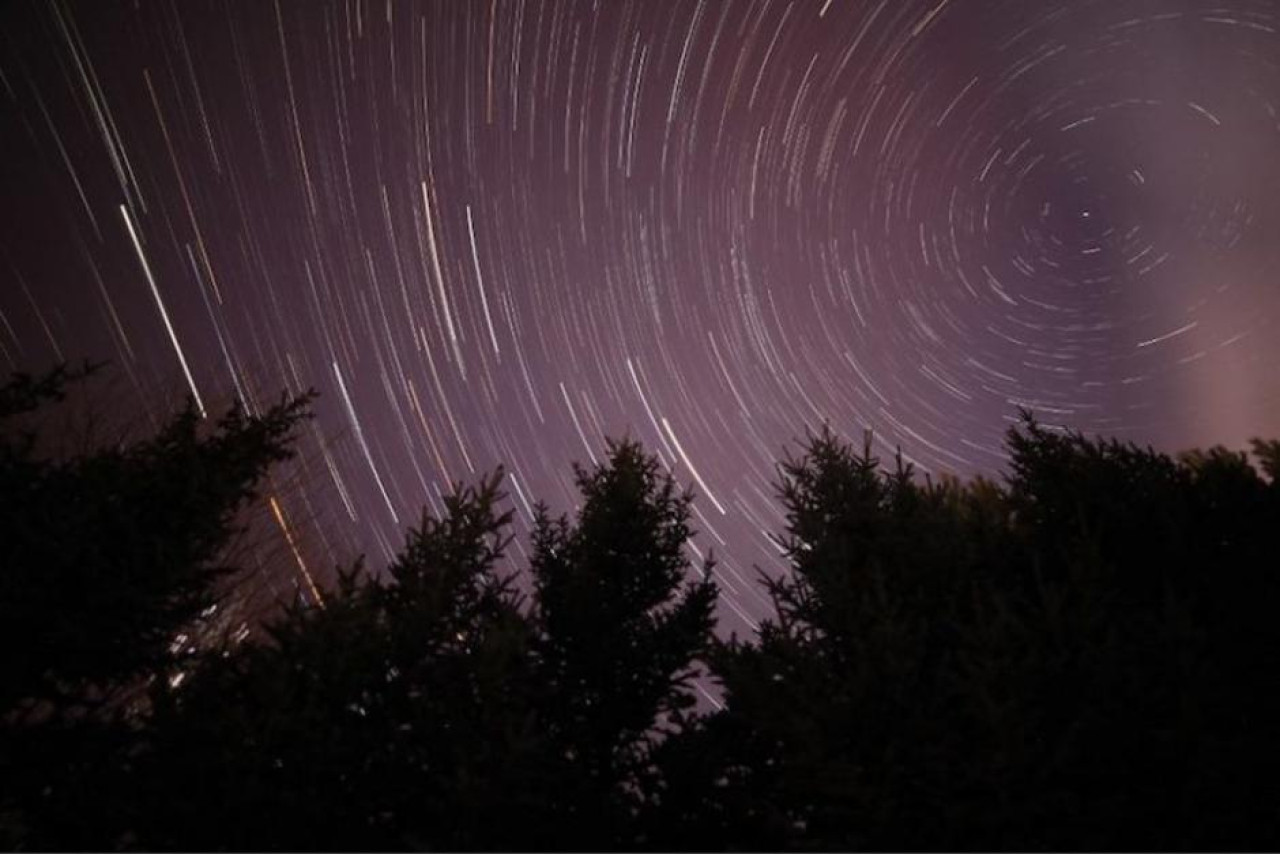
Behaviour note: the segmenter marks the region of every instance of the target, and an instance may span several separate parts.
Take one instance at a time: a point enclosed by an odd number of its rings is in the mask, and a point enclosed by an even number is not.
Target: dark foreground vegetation
[[[224,559],[241,511],[253,501],[269,467],[285,459],[309,400],[288,400],[254,418],[234,409],[211,427],[187,409],[149,440],[58,457],[42,453],[24,419],[60,399],[76,371],[17,379],[0,390],[0,845],[22,849],[1280,849],[1280,442],[1255,443],[1256,470],[1245,455],[1218,449],[1178,457],[1044,428],[1028,417],[1007,435],[1011,464],[1003,482],[917,479],[900,461],[888,466],[824,431],[779,468],[787,571],[767,583],[777,610],[753,639],[724,641],[713,635],[714,583],[685,557],[691,501],[636,444],[615,443],[604,465],[576,472],[583,503],[575,519],[540,517],[530,549],[531,597],[497,569],[508,541],[498,475],[454,492],[443,518],[425,517],[384,573],[350,568],[319,605],[290,604],[247,639],[232,634],[193,651],[185,642],[238,577]],[[720,688],[724,710],[699,712],[690,691],[697,669]]]

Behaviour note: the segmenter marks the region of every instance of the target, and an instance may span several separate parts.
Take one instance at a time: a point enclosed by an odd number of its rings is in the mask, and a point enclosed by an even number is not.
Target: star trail
[[[573,509],[572,463],[600,460],[606,436],[637,438],[697,494],[695,550],[717,554],[723,624],[741,633],[769,609],[753,576],[780,563],[769,534],[784,527],[771,485],[783,450],[822,422],[936,473],[998,473],[1002,435],[1021,406],[1057,423],[1173,449],[1280,434],[1280,280],[1280,9],[1270,0],[790,0],[522,0],[225,2],[24,0],[0,11],[0,187],[0,358],[9,370],[40,370],[61,359],[108,358],[124,378],[120,405],[146,412],[185,392],[210,411],[237,398],[254,411],[285,390],[323,393],[303,450],[306,489],[270,503],[309,590],[311,571],[364,553],[387,559],[423,506],[438,511],[449,486],[505,464],[519,552],[538,500]]]

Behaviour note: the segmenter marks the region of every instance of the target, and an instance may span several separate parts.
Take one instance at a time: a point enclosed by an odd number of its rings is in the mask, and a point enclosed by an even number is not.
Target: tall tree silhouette
[[[460,488],[448,499],[441,519],[425,515],[385,574],[374,578],[359,568],[346,572],[322,609],[294,607],[269,629],[269,638],[215,657],[186,685],[159,698],[152,748],[145,765],[149,802],[160,806],[139,817],[148,847],[329,849],[520,848],[541,819],[556,761],[541,733],[530,652],[531,631],[510,578],[496,570],[507,542],[508,513],[498,513],[500,472],[474,488]],[[191,768],[201,768],[201,786],[175,794],[171,785]]]
[[[150,439],[59,455],[51,452],[25,416],[38,415],[97,368],[59,368],[39,378],[19,374],[0,390],[0,644],[0,717],[5,725],[0,777],[8,781],[3,810],[13,817],[8,831],[28,844],[53,844],[63,837],[40,837],[40,828],[65,834],[87,825],[94,808],[111,799],[109,792],[92,793],[101,773],[123,760],[112,753],[132,743],[121,697],[166,670],[175,636],[216,601],[215,584],[235,570],[221,561],[223,550],[237,529],[236,515],[256,497],[258,484],[270,466],[289,457],[294,428],[306,414],[309,396],[284,401],[255,417],[234,407],[215,423],[205,425],[190,402]]]
[[[1028,417],[1008,435],[1012,467],[1007,484],[916,481],[903,463],[887,470],[826,432],[811,439],[802,458],[783,464],[780,494],[788,513],[788,574],[768,582],[779,615],[765,624],[756,643],[727,643],[711,658],[724,683],[728,710],[703,726],[708,748],[685,794],[705,808],[687,811],[689,834],[728,834],[732,844],[824,848],[1103,848],[1272,847],[1277,839],[1280,797],[1274,782],[1280,727],[1272,684],[1280,642],[1273,614],[1280,603],[1270,541],[1280,514],[1276,443],[1255,444],[1267,481],[1242,456],[1217,449],[1176,460],[1135,446],[1046,429]],[[736,817],[707,829],[704,816]]]
[[[950,774],[959,773],[952,693],[945,685],[957,625],[969,604],[964,588],[1007,560],[1000,493],[985,481],[966,488],[953,480],[915,484],[910,466],[901,460],[885,471],[866,445],[860,453],[826,429],[810,438],[803,454],[781,464],[779,490],[789,529],[780,540],[790,571],[764,579],[778,615],[763,623],[755,644],[734,640],[719,646],[711,662],[724,684],[727,711],[705,725],[720,764],[700,796],[708,805],[688,812],[695,834],[725,836],[742,847],[891,848],[929,846]],[[698,827],[707,815],[722,817],[715,828]]]
[[[157,847],[540,849],[630,844],[647,775],[646,752],[658,732],[677,733],[692,701],[685,692],[695,657],[709,641],[715,587],[704,579],[685,585],[688,501],[636,445],[616,445],[606,466],[578,474],[585,501],[577,525],[541,517],[534,539],[535,603],[524,609],[509,577],[498,575],[510,514],[498,512],[500,474],[449,498],[444,518],[426,517],[382,578],[352,570],[320,609],[294,608],[271,628],[269,639],[212,658],[186,685],[159,695],[149,754],[144,758],[145,802],[159,806],[137,817],[145,844]],[[173,783],[191,768],[201,768],[201,786],[186,791]]]
[[[675,737],[687,726],[697,657],[710,645],[716,589],[705,564],[700,578],[689,580],[690,494],[679,492],[672,478],[660,474],[658,461],[631,441],[610,444],[607,462],[592,469],[576,468],[577,484],[584,500],[575,525],[539,512],[531,566],[536,589],[537,653],[547,692],[551,733],[577,771],[562,788],[566,818],[576,833],[561,844],[574,847],[631,845],[626,829],[638,811],[638,797],[653,781],[648,778],[649,756],[658,739]]]

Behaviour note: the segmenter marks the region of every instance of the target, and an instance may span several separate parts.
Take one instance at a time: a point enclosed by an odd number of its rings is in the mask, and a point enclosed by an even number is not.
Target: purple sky
[[[0,365],[37,371],[61,359],[110,358],[121,376],[121,405],[145,411],[165,402],[159,390],[194,390],[212,410],[239,396],[252,407],[312,385],[324,393],[305,453],[307,490],[281,499],[285,515],[310,521],[299,541],[321,567],[365,551],[378,566],[440,491],[505,462],[521,546],[534,500],[572,507],[571,461],[600,457],[605,435],[637,437],[698,493],[699,548],[719,554],[725,626],[739,631],[765,611],[753,568],[778,566],[764,531],[782,528],[771,485],[782,449],[822,420],[859,441],[865,426],[927,471],[997,472],[1002,432],[1021,405],[1049,420],[1173,449],[1280,434],[1280,6],[1247,0],[822,0],[350,2],[19,0],[0,11]]]

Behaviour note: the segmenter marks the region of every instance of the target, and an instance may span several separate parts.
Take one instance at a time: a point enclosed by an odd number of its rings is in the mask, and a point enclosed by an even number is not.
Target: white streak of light
[[[1183,334],[1197,327],[1199,321],[1193,321],[1172,331],[1148,340],[1137,343],[1137,348],[1144,348],[1170,339]]]
[[[690,471],[695,480],[720,513],[722,515],[727,515],[726,510],[714,495],[692,463],[673,431],[667,418],[663,416],[661,420],[663,426],[678,454]]]
[[[599,462],[592,449],[587,439],[579,421],[564,383],[559,383],[563,398],[570,413],[574,425],[591,461],[594,466],[598,466]]]
[[[457,334],[454,326],[450,306],[445,288],[444,278],[434,235],[434,224],[431,214],[430,197],[425,179],[421,184],[429,250],[435,274],[438,294],[440,298],[447,330],[461,373],[465,378],[465,367],[463,362]]]
[[[467,204],[466,209],[469,234],[475,272],[483,310],[488,330],[494,350],[496,356],[500,357],[500,352],[493,323],[488,304],[478,258],[476,241],[473,224],[471,208]]]
[[[184,353],[179,342],[135,229],[128,213],[126,206],[122,204],[119,207],[149,285],[162,317],[164,324],[198,408],[201,418],[208,417],[200,394],[195,383]]]
[[[723,703],[718,700],[706,691],[701,685],[694,683],[696,688],[701,695],[715,707],[717,711],[723,711],[725,707]]]
[[[379,473],[374,463],[371,452],[363,434],[362,428],[355,411],[337,361],[332,364],[348,415],[353,425],[356,437],[386,505],[393,520],[398,524],[399,520]]]
[[[517,495],[522,503],[531,522],[536,516],[533,508],[520,485],[519,481],[514,471],[509,471],[508,475],[515,489]]]

